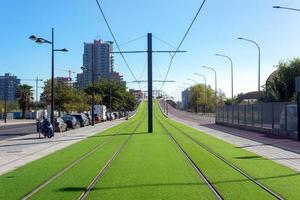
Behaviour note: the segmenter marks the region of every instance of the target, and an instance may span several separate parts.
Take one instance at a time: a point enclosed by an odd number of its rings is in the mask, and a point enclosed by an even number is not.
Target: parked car
[[[87,117],[83,114],[73,114],[72,117],[73,115],[80,124],[80,127],[88,126],[89,125],[89,121]]]
[[[107,120],[109,121],[112,120],[111,115],[108,113],[105,114]]]
[[[125,112],[121,111],[119,113],[119,118],[121,118],[125,117]]]
[[[60,132],[67,131],[68,129],[67,125],[61,117],[56,117],[55,119],[54,117],[55,123],[55,132]]]
[[[112,113],[115,119],[119,118],[119,116],[118,112],[114,112]]]
[[[110,116],[113,121],[115,119],[115,115],[112,113],[110,113]]]
[[[91,114],[87,113],[83,114],[86,116],[89,122],[89,125],[93,124],[92,123],[92,118]]]
[[[105,107],[105,105],[95,105],[94,108],[95,114],[97,114],[101,119],[101,121],[105,121],[110,119],[107,119],[106,105]]]
[[[100,123],[102,121],[100,117],[101,116],[99,116],[96,114],[94,114],[95,123]]]
[[[67,125],[68,129],[69,128],[75,129],[80,127],[80,122],[76,120],[76,118],[74,116],[70,115],[66,115],[62,117],[62,118]]]

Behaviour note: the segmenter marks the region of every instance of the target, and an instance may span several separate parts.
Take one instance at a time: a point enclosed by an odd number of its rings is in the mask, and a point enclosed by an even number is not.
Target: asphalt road
[[[11,125],[3,127],[0,130],[0,141],[3,140],[20,136],[36,133],[36,125],[34,124],[24,124],[20,125]]]

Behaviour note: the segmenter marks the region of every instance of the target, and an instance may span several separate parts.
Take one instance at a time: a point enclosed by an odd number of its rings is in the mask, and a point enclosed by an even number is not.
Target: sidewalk
[[[70,145],[80,141],[90,136],[105,130],[109,128],[124,122],[124,119],[109,121],[104,123],[96,124],[94,127],[90,126],[82,128],[61,133],[56,133],[55,137],[50,139],[43,138],[39,139],[37,133],[19,137],[4,140],[0,142],[0,175],[15,169],[28,163],[43,157],[49,154],[66,147]]]
[[[169,105],[169,117],[174,120],[180,122],[204,132],[210,135],[232,144],[238,147],[238,148],[242,148],[269,159],[300,172],[300,142],[294,140],[288,139],[284,139],[264,134],[253,132],[240,130],[232,128],[206,123],[205,121],[201,121],[189,120],[185,115],[182,119],[180,115],[178,117],[178,112],[173,108]]]
[[[4,128],[15,127],[20,127],[25,125],[34,124],[36,123],[36,120],[25,120],[19,119],[21,120],[7,120],[7,124],[6,122],[5,124],[3,120],[0,120],[0,130],[3,130]]]

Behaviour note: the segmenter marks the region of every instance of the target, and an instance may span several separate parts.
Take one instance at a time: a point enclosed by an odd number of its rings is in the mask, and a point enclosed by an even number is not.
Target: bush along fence
[[[222,107],[217,107],[216,124],[237,128],[245,130],[254,131],[275,135],[294,139],[298,139],[297,126],[297,105],[292,103],[279,102],[277,103],[265,103],[259,104],[237,105],[230,105]]]

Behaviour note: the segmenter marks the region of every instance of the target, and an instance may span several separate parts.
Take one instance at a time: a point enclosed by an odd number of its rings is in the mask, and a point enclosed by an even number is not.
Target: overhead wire
[[[112,30],[105,15],[103,10],[98,0],[96,0],[96,2],[103,18],[106,24],[113,39],[124,62],[126,66],[130,72],[133,77],[135,81],[138,81],[129,65],[126,59],[125,58],[124,54],[122,52],[120,47]],[[139,86],[140,88],[140,83]]]
[[[146,57],[142,71],[140,75],[139,80],[141,80],[143,76],[147,66],[147,59]]]
[[[160,71],[155,59],[153,59],[154,67],[155,70],[156,68],[156,72],[157,71],[160,78],[163,79],[163,76]]]
[[[142,35],[144,36],[140,36],[136,38],[123,43],[118,46],[121,47],[129,44],[139,40],[146,37],[148,35]],[[118,48],[116,47],[112,48],[114,49]]]
[[[173,45],[158,37],[154,35],[153,34],[153,38],[154,38],[168,46],[176,50],[177,48]]]
[[[206,1],[207,0],[203,0],[197,12],[188,28],[184,35],[184,37],[183,37],[171,58],[170,61],[167,72],[161,87],[160,89],[161,91],[164,86],[168,77],[171,67],[173,63],[174,58],[181,47],[186,38],[190,31],[199,14],[204,6],[204,5]]]

